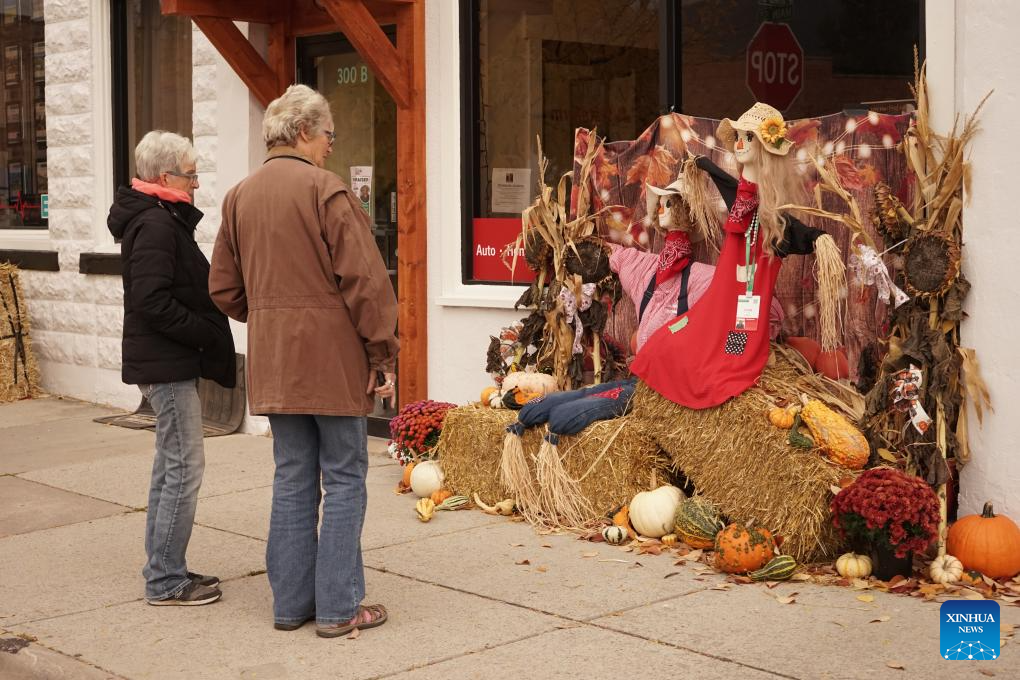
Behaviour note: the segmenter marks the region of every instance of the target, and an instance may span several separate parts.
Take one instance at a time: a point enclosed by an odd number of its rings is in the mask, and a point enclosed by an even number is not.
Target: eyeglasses
[[[167,174],[183,178],[187,178],[192,182],[197,182],[199,179],[199,173],[181,173],[177,172],[167,171],[166,175]]]
[[[328,143],[332,145],[334,143],[336,136],[336,131],[324,130],[323,133],[328,139]]]

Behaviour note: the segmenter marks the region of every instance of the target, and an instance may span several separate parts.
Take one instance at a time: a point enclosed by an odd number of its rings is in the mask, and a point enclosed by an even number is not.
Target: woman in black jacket
[[[215,602],[221,595],[216,578],[187,571],[186,556],[204,469],[203,430],[197,378],[209,378],[228,388],[235,384],[235,361],[233,341],[226,317],[212,304],[208,289],[209,263],[194,239],[195,229],[203,214],[192,204],[198,183],[195,150],[185,137],[158,130],[147,133],[135,149],[138,179],[132,179],[132,186],[119,188],[108,218],[108,229],[122,244],[124,312],[121,377],[126,384],[137,384],[156,412],[156,449],[148,504],[146,538],[146,601],[152,605],[197,605]]]

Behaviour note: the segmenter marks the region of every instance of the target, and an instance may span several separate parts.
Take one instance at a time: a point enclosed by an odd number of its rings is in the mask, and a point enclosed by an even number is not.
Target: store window
[[[45,43],[43,13],[43,0],[0,0],[0,45],[2,49],[3,80],[1,117],[3,121],[3,133],[0,137],[0,229],[46,228],[48,221],[45,208],[47,187],[45,84]]]
[[[114,164],[115,181],[119,185],[128,183],[135,174],[134,148],[145,134],[154,129],[162,129],[192,138],[192,23],[187,17],[162,15],[159,0],[113,0],[111,7]]]
[[[520,212],[535,196],[537,177],[536,137],[540,136],[549,164],[546,180],[554,182],[571,167],[574,129],[593,128],[611,140],[635,139],[659,114],[670,111],[715,118],[739,115],[758,98],[779,108],[791,119],[862,107],[897,112],[910,103],[914,45],[922,49],[923,0],[850,0],[723,0],[697,3],[684,0],[461,0],[462,130],[463,279],[465,283],[512,283],[500,252],[520,229]],[[517,271],[513,283],[525,281]]]

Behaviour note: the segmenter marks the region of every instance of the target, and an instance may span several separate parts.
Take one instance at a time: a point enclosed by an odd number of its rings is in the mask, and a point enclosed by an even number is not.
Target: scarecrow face
[[[761,152],[760,143],[755,134],[750,131],[736,130],[736,137],[734,145],[734,154],[737,162],[742,166],[754,163],[758,158]]]
[[[661,231],[690,231],[690,219],[686,204],[679,194],[668,194],[659,197],[658,212],[658,225]]]

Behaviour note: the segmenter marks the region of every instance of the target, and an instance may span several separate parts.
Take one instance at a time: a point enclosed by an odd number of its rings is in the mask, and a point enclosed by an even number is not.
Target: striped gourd
[[[807,400],[801,411],[801,418],[808,426],[816,445],[823,450],[829,459],[835,463],[852,470],[862,469],[870,457],[870,448],[867,440],[861,431],[855,427],[844,417],[817,400]]]
[[[460,509],[464,507],[469,503],[469,499],[463,495],[454,495],[443,500],[440,504],[436,505],[436,510],[446,510],[451,511]]]
[[[779,581],[788,580],[796,570],[798,566],[794,558],[787,555],[778,555],[772,559],[763,567],[757,570],[749,572],[749,577],[754,581]]]
[[[697,496],[681,500],[675,518],[675,532],[678,538],[693,548],[708,548],[713,547],[716,535],[723,526],[717,510],[713,504],[705,499]]]

